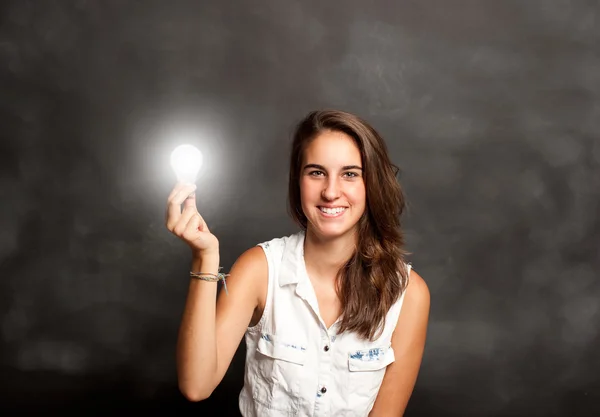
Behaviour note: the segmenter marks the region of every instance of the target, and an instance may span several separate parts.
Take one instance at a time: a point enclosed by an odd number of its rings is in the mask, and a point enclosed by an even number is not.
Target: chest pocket
[[[381,385],[387,366],[395,361],[394,351],[391,345],[381,347],[377,347],[361,350],[353,350],[348,353],[349,386],[348,395],[349,401],[357,401],[362,403],[367,399],[375,399]]]
[[[252,373],[253,383],[252,395],[254,400],[270,410],[269,415],[274,415],[273,410],[283,411],[281,415],[292,416],[297,415],[301,395],[300,386],[306,359],[306,344],[289,338],[273,334],[263,333],[257,344],[256,359],[254,363],[255,369]]]

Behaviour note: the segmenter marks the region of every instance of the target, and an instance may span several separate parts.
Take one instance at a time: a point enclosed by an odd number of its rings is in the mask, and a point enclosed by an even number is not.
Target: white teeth
[[[344,207],[332,208],[328,208],[320,207],[320,210],[325,213],[328,214],[336,214],[340,213],[346,209]]]

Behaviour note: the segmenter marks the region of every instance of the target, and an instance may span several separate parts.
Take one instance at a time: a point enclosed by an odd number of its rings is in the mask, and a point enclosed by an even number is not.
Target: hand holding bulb
[[[203,257],[207,255],[218,255],[218,240],[210,231],[205,221],[197,210],[195,194],[196,187],[195,183],[202,161],[202,155],[198,149],[190,145],[181,145],[172,152],[170,160],[178,181],[168,198],[166,221],[167,228],[174,234],[186,242],[191,248],[195,256]],[[183,203],[183,210],[180,208]]]

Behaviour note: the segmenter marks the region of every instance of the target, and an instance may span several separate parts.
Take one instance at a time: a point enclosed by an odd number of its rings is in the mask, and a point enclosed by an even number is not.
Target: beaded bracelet
[[[204,273],[200,272],[196,273],[197,272],[190,271],[190,277],[201,280],[211,282],[215,282],[222,281],[225,289],[226,295],[228,295],[228,292],[226,282],[226,278],[229,274],[220,273],[215,274],[211,273]]]

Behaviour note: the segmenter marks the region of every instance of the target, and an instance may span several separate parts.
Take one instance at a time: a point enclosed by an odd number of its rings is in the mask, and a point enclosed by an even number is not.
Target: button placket
[[[331,398],[328,392],[328,388],[332,382],[331,379],[332,366],[331,345],[331,336],[327,328],[323,324],[321,327],[321,332],[320,347],[318,352],[319,360],[319,369],[318,384],[316,388],[316,394],[314,413],[315,416],[324,417],[330,417]]]

